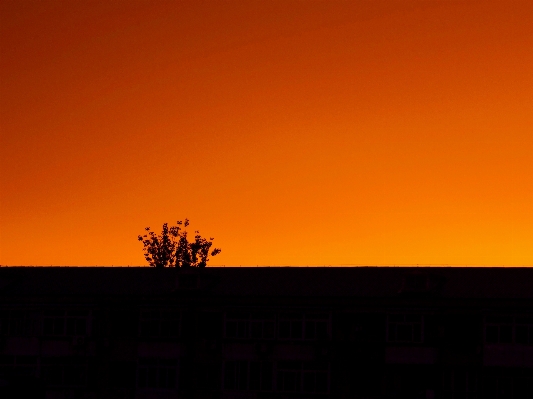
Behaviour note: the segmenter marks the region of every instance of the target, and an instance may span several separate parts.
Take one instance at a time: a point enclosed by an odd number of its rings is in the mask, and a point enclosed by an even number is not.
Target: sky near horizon
[[[160,230],[162,223],[190,218],[192,228],[212,237],[223,252],[210,262],[214,265],[533,265],[533,1],[120,1],[0,1],[0,265],[143,265],[142,245],[135,239],[148,226]]]

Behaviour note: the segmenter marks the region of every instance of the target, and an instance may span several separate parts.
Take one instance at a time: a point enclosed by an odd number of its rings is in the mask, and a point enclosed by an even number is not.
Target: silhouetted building
[[[314,398],[503,399],[533,398],[533,268],[429,268],[397,267],[311,268],[208,268],[200,269],[12,267],[0,269],[0,397],[69,398]]]

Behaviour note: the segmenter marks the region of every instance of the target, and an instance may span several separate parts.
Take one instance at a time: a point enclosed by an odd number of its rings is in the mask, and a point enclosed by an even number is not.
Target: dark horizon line
[[[471,267],[492,268],[515,267],[533,267],[533,265],[529,265],[525,264],[521,265],[507,265],[503,264],[499,265],[488,265],[466,264],[395,264],[379,265],[357,264],[329,264],[327,265],[209,265],[205,267],[230,268],[295,268],[300,267],[307,268],[348,267],[374,268],[383,267],[389,268],[400,267],[418,267],[422,268],[427,267]],[[106,267],[129,268],[149,268],[152,266],[146,265],[0,265],[0,267],[63,267],[67,268],[88,267]],[[166,267],[166,269],[171,269],[176,267]]]

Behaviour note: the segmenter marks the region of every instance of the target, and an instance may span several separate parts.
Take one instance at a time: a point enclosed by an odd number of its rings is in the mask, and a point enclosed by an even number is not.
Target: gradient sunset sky
[[[55,1],[0,1],[0,28],[0,265],[143,265],[142,244],[135,239],[147,225],[159,230],[162,223],[191,218],[191,227],[214,239],[223,252],[210,262],[214,265],[400,265],[422,264],[479,265],[533,265],[533,1],[364,1]]]

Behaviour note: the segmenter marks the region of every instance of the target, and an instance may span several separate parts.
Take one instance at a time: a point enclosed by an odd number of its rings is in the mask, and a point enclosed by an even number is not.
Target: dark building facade
[[[69,398],[301,398],[315,398],[504,399],[533,398],[533,268],[356,267],[352,268],[215,268],[193,269],[34,267],[0,268],[0,397]]]

